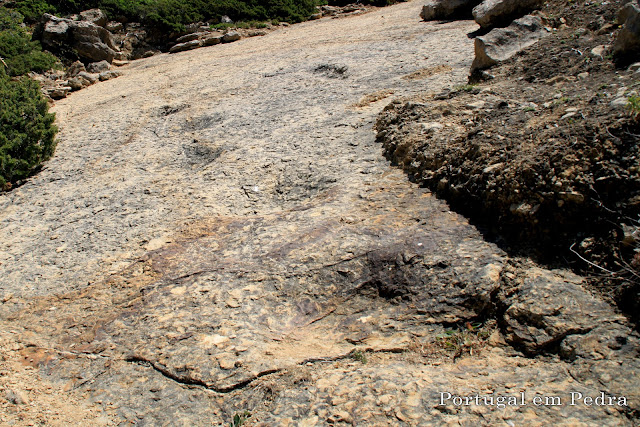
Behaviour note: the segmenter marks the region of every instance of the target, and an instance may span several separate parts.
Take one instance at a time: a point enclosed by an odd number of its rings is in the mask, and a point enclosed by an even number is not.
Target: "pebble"
[[[619,97],[614,99],[614,100],[610,102],[610,106],[617,109],[626,109],[628,104],[628,99],[625,97]]]
[[[20,390],[14,389],[10,389],[6,391],[6,399],[11,403],[17,405],[21,405],[28,404],[29,400],[27,394]]]

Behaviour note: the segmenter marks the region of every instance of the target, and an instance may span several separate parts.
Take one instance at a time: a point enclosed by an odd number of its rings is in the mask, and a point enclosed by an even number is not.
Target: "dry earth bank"
[[[384,146],[387,157],[407,171],[413,181],[423,184],[477,224],[486,236],[511,254],[525,254],[549,265],[570,266],[577,272],[588,276],[591,288],[620,306],[636,323],[640,320],[639,241],[640,200],[639,149],[640,121],[629,109],[628,103],[640,90],[639,63],[629,68],[615,69],[610,49],[619,32],[614,20],[624,1],[602,3],[550,1],[543,8],[545,23],[552,33],[518,56],[490,71],[495,79],[434,94],[422,94],[410,102],[392,104],[380,115],[378,139]]]

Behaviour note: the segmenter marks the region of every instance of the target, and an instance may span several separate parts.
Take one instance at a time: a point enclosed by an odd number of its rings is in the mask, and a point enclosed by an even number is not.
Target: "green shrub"
[[[1,69],[5,67],[0,64],[0,189],[8,189],[14,183],[31,175],[43,161],[51,157],[55,148],[55,136],[57,129],[53,124],[55,116],[48,112],[48,104],[40,92],[40,88],[38,83],[26,77],[12,79]]]
[[[50,69],[56,64],[57,60],[54,56],[46,52],[43,52],[39,43],[31,40],[31,36],[22,25],[22,17],[19,13],[0,7],[0,57],[2,57],[7,67],[8,74],[12,76],[17,76],[25,74],[31,71],[41,72]]]
[[[11,2],[11,7],[24,15],[28,21],[32,22],[38,20],[44,12],[62,14],[77,13],[86,9],[100,7],[111,19],[122,17],[135,21],[140,21],[170,30],[182,30],[186,24],[201,21],[217,20],[225,14],[235,21],[262,21],[277,20],[287,22],[302,22],[315,12],[316,0],[92,0],[83,2],[71,0],[15,0]]]
[[[630,96],[627,103],[627,107],[632,117],[636,120],[640,120],[640,96]]]
[[[25,19],[29,22],[34,22],[38,20],[45,13],[56,13],[56,8],[45,0],[16,0],[10,4],[10,6],[24,16]]]
[[[27,177],[35,171],[43,161],[52,156],[55,146],[54,138],[57,130],[53,124],[55,115],[48,113],[48,105],[41,93],[39,83],[25,77],[15,78],[31,71],[41,72],[50,69],[56,64],[57,60],[53,55],[42,51],[39,43],[31,41],[31,37],[22,23],[23,16],[16,12],[0,6],[0,56],[3,60],[0,64],[0,190],[11,188],[11,184]]]

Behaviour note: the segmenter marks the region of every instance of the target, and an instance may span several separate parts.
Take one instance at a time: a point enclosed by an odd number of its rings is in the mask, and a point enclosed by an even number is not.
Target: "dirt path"
[[[272,425],[317,425],[341,423],[388,425],[541,420],[621,424],[627,422],[628,409],[605,407],[508,407],[439,405],[440,393],[558,394],[599,392],[594,375],[578,381],[571,369],[593,369],[591,364],[575,366],[553,354],[544,359],[526,358],[503,341],[508,331],[496,329],[496,304],[511,308],[516,302],[497,297],[508,276],[519,295],[540,281],[581,290],[577,276],[535,269],[513,270],[502,251],[484,241],[472,226],[383,160],[372,129],[377,113],[393,99],[464,83],[471,60],[473,23],[420,23],[420,2],[413,1],[354,17],[304,23],[258,38],[172,55],[161,55],[130,64],[119,79],[98,84],[55,104],[61,134],[56,156],[36,178],[0,199],[0,285],[4,374],[0,385],[7,393],[0,422],[63,424],[83,421],[97,424],[184,425],[228,424],[235,414],[251,413],[250,422]],[[555,325],[547,331],[552,341],[590,332]],[[625,322],[600,302],[588,300],[617,329]],[[30,403],[16,404],[15,393],[22,393]],[[447,326],[467,324],[455,332],[445,333]]]

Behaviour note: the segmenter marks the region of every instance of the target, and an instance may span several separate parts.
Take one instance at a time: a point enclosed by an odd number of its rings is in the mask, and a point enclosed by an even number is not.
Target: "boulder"
[[[551,346],[559,344],[567,337],[573,335],[583,335],[607,323],[613,325],[624,322],[624,318],[620,315],[615,314],[607,304],[595,298],[581,286],[582,279],[574,274],[562,271],[552,271],[536,268],[532,268],[526,271],[521,285],[500,298],[505,298],[500,302],[507,307],[502,320],[506,340],[529,355],[538,354]],[[579,344],[574,343],[570,346],[574,348]],[[627,335],[631,332],[627,330],[623,335]]]
[[[68,52],[70,47],[74,50],[81,59],[91,62],[106,61],[110,63],[118,53],[118,49],[113,41],[112,34],[104,28],[87,21],[74,21],[69,19],[61,18],[48,14],[43,15],[42,29],[38,31],[43,45],[55,52]]]
[[[108,23],[107,15],[100,9],[90,9],[80,13],[80,18],[82,21],[86,21],[94,24],[98,26],[103,27]]]
[[[201,32],[195,32],[197,33],[192,33],[184,35],[176,39],[176,43],[183,43],[199,39],[200,38],[206,34]]]
[[[96,83],[99,79],[99,75],[83,71],[79,73],[78,72],[77,77],[84,79],[88,81],[92,84]]]
[[[75,61],[68,69],[66,73],[66,77],[75,77],[78,73],[82,72],[86,72],[86,69],[83,63],[79,61]]]
[[[231,31],[223,35],[222,40],[225,43],[233,42],[241,39],[241,34],[236,31]]]
[[[87,68],[86,66],[88,72],[93,73],[101,73],[110,70],[111,66],[109,62],[105,61],[99,61],[101,62],[96,62],[88,64]]]
[[[215,36],[210,36],[205,38],[202,40],[203,44],[203,46],[210,46],[222,43],[223,36],[221,35],[213,35]]]
[[[72,91],[72,88],[68,86],[57,86],[49,88],[46,89],[47,95],[51,98],[55,100],[65,98],[68,94],[68,93]]]
[[[540,7],[545,2],[542,0],[485,0],[472,9],[472,14],[476,22],[483,28],[490,28],[508,25],[514,18],[518,18]]]
[[[640,0],[636,0],[626,4],[620,11],[618,17],[618,22],[623,25],[617,37],[613,46],[613,53],[617,63],[624,65],[636,60],[640,55]]]
[[[480,2],[478,0],[429,0],[423,7],[420,16],[424,21],[446,19],[457,17],[465,18],[471,16],[471,9]]]
[[[203,44],[201,40],[194,40],[183,43],[179,43],[171,47],[169,51],[171,53],[175,53],[195,49],[202,46]]]
[[[506,28],[495,28],[485,35],[475,39],[475,57],[471,67],[472,74],[477,70],[489,68],[498,63],[512,57],[517,53],[534,44],[548,33],[543,26],[541,18],[537,16],[528,15],[524,17],[516,20]]]

